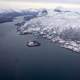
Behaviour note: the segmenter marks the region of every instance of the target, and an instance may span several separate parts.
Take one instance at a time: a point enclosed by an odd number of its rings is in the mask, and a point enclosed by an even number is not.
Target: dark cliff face
[[[33,12],[32,14],[26,15],[24,16],[24,20],[27,21],[31,20],[32,19],[37,17],[37,16],[36,12],[35,15]]]

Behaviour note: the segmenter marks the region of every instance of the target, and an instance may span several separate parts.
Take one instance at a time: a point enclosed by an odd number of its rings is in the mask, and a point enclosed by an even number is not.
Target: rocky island
[[[29,43],[28,41],[26,45],[29,47],[33,47],[40,46],[40,43],[37,41],[29,41]]]

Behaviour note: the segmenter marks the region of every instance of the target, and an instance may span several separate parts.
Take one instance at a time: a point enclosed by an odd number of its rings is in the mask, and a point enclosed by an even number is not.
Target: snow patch
[[[30,20],[31,21],[27,21],[21,28],[20,26],[20,30],[19,32],[24,34],[27,33],[31,33],[33,34],[34,32],[38,32],[40,36],[41,35],[43,37],[45,37],[53,42],[58,44],[59,46],[67,48],[77,52],[80,52],[80,15],[73,11],[69,11],[63,10],[59,11],[51,10],[47,10],[48,14],[45,16],[38,17]]]

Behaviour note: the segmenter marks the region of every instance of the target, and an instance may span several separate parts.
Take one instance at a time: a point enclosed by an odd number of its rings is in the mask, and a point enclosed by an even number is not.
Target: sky
[[[63,3],[80,3],[80,0],[0,0],[1,1],[20,1],[33,2],[57,2],[60,3],[58,2]]]
[[[70,8],[80,8],[80,0],[0,0],[0,8],[16,8],[20,9],[31,8],[55,8],[56,6],[60,6]]]

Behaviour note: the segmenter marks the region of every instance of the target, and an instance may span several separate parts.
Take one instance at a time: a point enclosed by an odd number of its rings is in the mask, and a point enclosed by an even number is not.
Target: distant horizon
[[[15,2],[21,2],[19,1],[26,2],[39,2],[46,3],[44,2],[56,3],[69,3],[74,4],[72,3],[80,4],[80,0],[0,0],[1,1],[5,1],[10,2],[14,1]]]
[[[34,8],[54,8],[60,6],[60,7],[69,8],[80,8],[80,5],[78,4],[73,3],[75,4],[71,3],[73,4],[69,3],[63,3],[53,2],[55,3],[47,2],[31,2],[27,1],[29,2],[25,1],[20,1],[22,0],[18,1],[12,1],[14,0],[10,1],[4,1],[6,0],[2,1],[0,0],[0,9],[7,9],[11,8],[16,9],[21,9]]]

